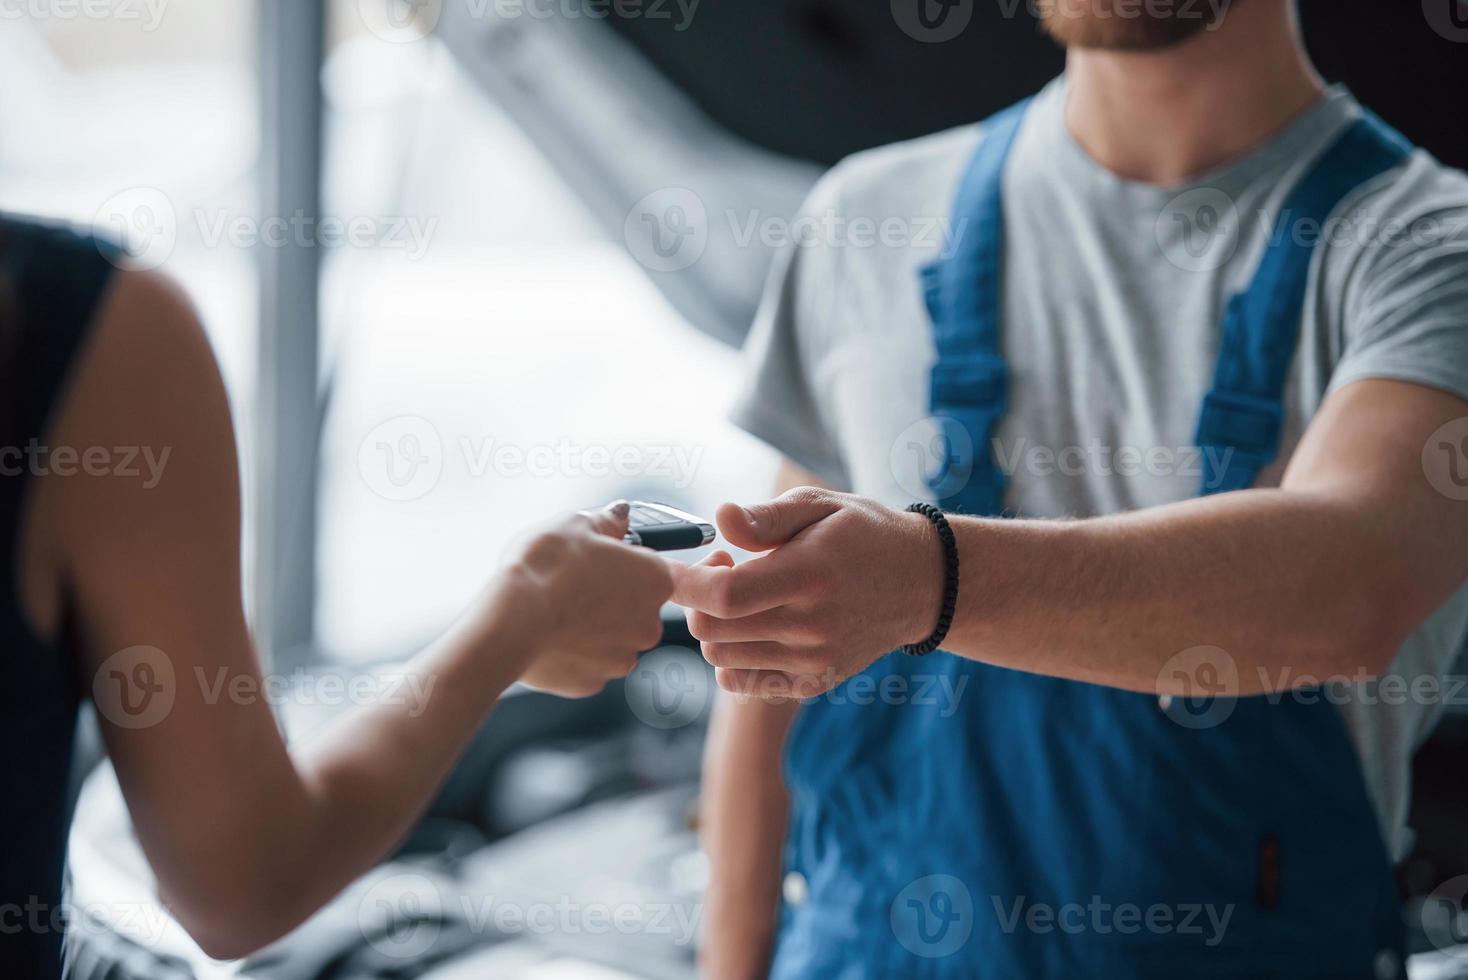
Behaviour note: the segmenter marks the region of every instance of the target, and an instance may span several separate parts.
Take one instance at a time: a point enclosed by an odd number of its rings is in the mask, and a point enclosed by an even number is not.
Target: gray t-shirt
[[[1338,89],[1245,158],[1176,188],[1122,180],[1089,157],[1064,126],[1064,77],[1039,93],[1022,126],[1006,170],[1003,347],[1011,369],[1011,407],[991,447],[1009,478],[1007,507],[1031,517],[1092,516],[1159,505],[1196,496],[1204,469],[1193,441],[1200,403],[1212,380],[1225,298],[1247,286],[1272,233],[1282,199],[1308,166],[1362,111],[1347,91]],[[982,134],[976,125],[850,157],[819,182],[794,228],[800,231],[778,262],[746,352],[751,376],[734,421],[832,484],[900,506],[927,494],[921,474],[934,465],[928,374],[935,355],[917,271],[962,230],[950,214],[958,182]],[[1468,399],[1468,177],[1418,151],[1403,170],[1361,188],[1336,211],[1353,220],[1290,229],[1316,245],[1299,346],[1286,393],[1287,420],[1280,462],[1260,476],[1259,485],[1276,485],[1304,427],[1329,392],[1359,378],[1394,378],[1440,388]],[[1355,740],[1389,848],[1398,859],[1408,850],[1409,760],[1447,703],[1468,701],[1446,676],[1468,628],[1467,588],[1436,613],[1403,647],[1385,680],[1333,690]]]

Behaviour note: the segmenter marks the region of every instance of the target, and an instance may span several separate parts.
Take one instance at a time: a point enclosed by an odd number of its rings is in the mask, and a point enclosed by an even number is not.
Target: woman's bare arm
[[[409,663],[409,694],[360,709],[295,753],[287,750],[266,697],[241,605],[239,476],[228,404],[209,346],[187,302],[160,278],[119,274],[51,433],[53,446],[107,447],[114,461],[131,452],[141,473],[51,475],[39,481],[27,526],[27,600],[43,631],[70,620],[83,658],[83,683],[95,689],[105,738],[142,845],[170,909],[212,957],[237,958],[284,934],[389,852],[410,829],[501,692],[519,677],[562,694],[587,694],[634,666],[637,651],[657,643],[660,608],[672,588],[666,566],[655,556],[620,543],[622,517],[577,517],[532,539],[520,557],[495,577],[484,600],[444,638]]]

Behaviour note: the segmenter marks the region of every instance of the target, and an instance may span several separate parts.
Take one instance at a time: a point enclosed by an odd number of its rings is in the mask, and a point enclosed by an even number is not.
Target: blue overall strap
[[[1027,99],[982,122],[980,143],[959,188],[954,211],[957,240],[945,256],[922,270],[923,287],[931,319],[937,356],[931,375],[930,412],[943,428],[943,462],[929,481],[936,503],[947,511],[980,515],[998,514],[1003,507],[1004,477],[989,451],[992,434],[1007,410],[1008,374],[1000,349],[1000,310],[1003,235],[1002,172],[1029,103]]]
[[[1402,164],[1413,150],[1409,141],[1367,111],[1316,162],[1286,198],[1259,267],[1248,289],[1231,297],[1226,305],[1220,351],[1212,389],[1204,399],[1195,442],[1204,452],[1203,496],[1249,488],[1261,470],[1273,462],[1279,451],[1284,420],[1283,391],[1297,346],[1314,248],[1295,232],[1302,228],[1324,229],[1332,213],[1353,190]]]

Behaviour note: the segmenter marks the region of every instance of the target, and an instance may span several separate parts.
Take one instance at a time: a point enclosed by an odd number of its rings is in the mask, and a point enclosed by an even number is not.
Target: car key
[[[693,549],[712,543],[716,534],[715,528],[709,522],[667,505],[636,501],[630,502],[629,530],[623,539],[628,543],[661,552]]]

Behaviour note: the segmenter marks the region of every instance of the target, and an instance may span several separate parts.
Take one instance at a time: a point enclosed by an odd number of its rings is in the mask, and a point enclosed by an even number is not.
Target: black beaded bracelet
[[[914,656],[924,656],[938,649],[947,637],[955,613],[959,582],[959,559],[956,541],[953,531],[942,511],[929,503],[914,503],[907,508],[907,512],[921,514],[929,519],[934,525],[944,549],[946,575],[941,609],[936,628],[928,639],[920,643],[904,645],[901,652]]]

